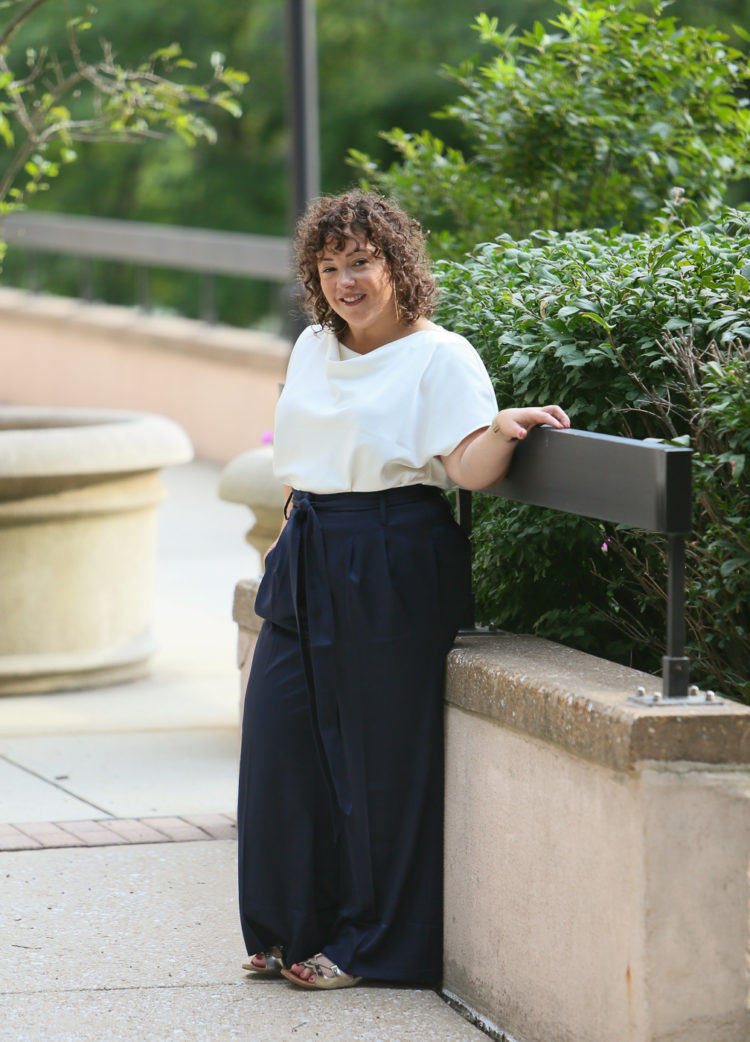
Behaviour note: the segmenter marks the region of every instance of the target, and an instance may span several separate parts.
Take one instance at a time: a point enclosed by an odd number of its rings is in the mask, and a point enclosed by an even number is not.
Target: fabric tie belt
[[[335,657],[335,631],[333,605],[325,563],[325,553],[322,528],[312,499],[307,494],[294,492],[293,509],[289,519],[291,593],[300,636],[317,742],[336,802],[345,815],[351,813],[352,801],[344,749],[338,722],[337,694],[339,687]]]

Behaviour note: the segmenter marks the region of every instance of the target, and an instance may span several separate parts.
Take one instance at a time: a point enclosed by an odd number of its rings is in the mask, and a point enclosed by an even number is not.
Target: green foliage
[[[351,151],[351,162],[361,170],[365,182],[395,195],[434,230],[435,252],[455,256],[476,243],[505,232],[518,237],[538,228],[561,230],[597,226],[638,230],[646,226],[675,186],[688,191],[696,216],[709,216],[721,203],[728,185],[749,174],[750,112],[739,91],[750,82],[750,67],[744,54],[728,45],[725,33],[683,25],[666,14],[663,0],[559,0],[562,11],[545,26],[539,20],[528,31],[500,30],[498,19],[481,14],[474,23],[482,43],[495,51],[490,61],[469,60],[445,71],[461,93],[437,115],[460,124],[465,142],[464,151],[449,147],[432,132],[408,133],[398,128],[382,135],[400,157],[387,171],[362,151]]]
[[[750,214],[726,209],[710,224],[682,227],[671,212],[659,233],[626,235],[605,231],[536,234],[532,240],[515,241],[507,235],[479,247],[469,260],[439,262],[442,296],[439,319],[477,345],[493,378],[501,407],[519,402],[562,402],[577,428],[628,436],[661,438],[694,447],[695,522],[688,550],[688,626],[696,681],[750,701],[750,483],[750,364]],[[649,670],[658,669],[664,648],[666,564],[663,540],[566,515],[476,496],[475,586],[480,617],[507,629],[528,631]]]
[[[0,161],[0,213],[7,213],[50,185],[63,166],[78,159],[77,142],[134,142],[162,137],[166,133],[175,133],[189,146],[202,139],[214,142],[217,134],[205,115],[209,107],[217,107],[236,117],[241,113],[236,99],[248,78],[245,74],[226,66],[224,56],[217,52],[211,58],[211,75],[204,84],[189,83],[183,74],[194,68],[177,43],[156,49],[146,58],[129,67],[117,61],[110,42],[90,39],[95,9],[87,5],[84,14],[71,16],[66,3],[58,12],[65,35],[66,53],[43,46],[11,49],[11,40],[46,1],[35,0],[22,4],[17,0],[10,6],[19,8],[0,33],[0,134],[6,150]]]

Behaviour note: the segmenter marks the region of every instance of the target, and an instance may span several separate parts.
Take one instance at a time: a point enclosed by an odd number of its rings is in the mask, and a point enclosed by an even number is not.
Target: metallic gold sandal
[[[242,964],[243,969],[262,975],[280,976],[284,968],[282,951],[280,947],[274,946],[267,952],[259,952],[250,957],[250,961]],[[264,966],[256,965],[252,960],[263,957],[265,964]]]
[[[335,989],[355,986],[364,979],[360,976],[350,976],[346,974],[336,965],[332,963],[324,964],[318,961],[322,957],[328,959],[322,952],[298,964],[313,971],[314,975],[313,979],[306,979],[298,976],[290,969],[283,968],[280,973],[287,979],[300,986],[313,989]],[[327,972],[331,976],[326,976]]]

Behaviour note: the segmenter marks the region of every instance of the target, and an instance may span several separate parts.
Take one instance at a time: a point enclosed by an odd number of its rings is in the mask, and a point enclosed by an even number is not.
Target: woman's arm
[[[448,455],[441,458],[449,477],[456,485],[471,490],[479,490],[489,487],[506,476],[516,446],[534,426],[545,424],[558,428],[570,428],[570,420],[562,409],[556,404],[539,408],[513,408],[499,411],[491,427],[478,429],[469,435]]]

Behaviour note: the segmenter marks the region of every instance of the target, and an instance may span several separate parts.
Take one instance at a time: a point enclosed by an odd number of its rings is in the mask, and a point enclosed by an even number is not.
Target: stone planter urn
[[[221,474],[219,489],[219,497],[227,501],[245,504],[250,510],[253,516],[246,538],[249,543],[259,551],[262,560],[268,548],[278,535],[281,525],[284,502],[283,487],[273,474],[273,450],[271,445],[264,445],[241,454],[226,465]]]
[[[156,511],[165,494],[159,473],[160,467],[189,461],[193,454],[189,438],[178,424],[157,415],[90,409],[0,406],[0,694],[63,690],[107,685],[143,676],[155,647],[150,631],[156,552]]]

